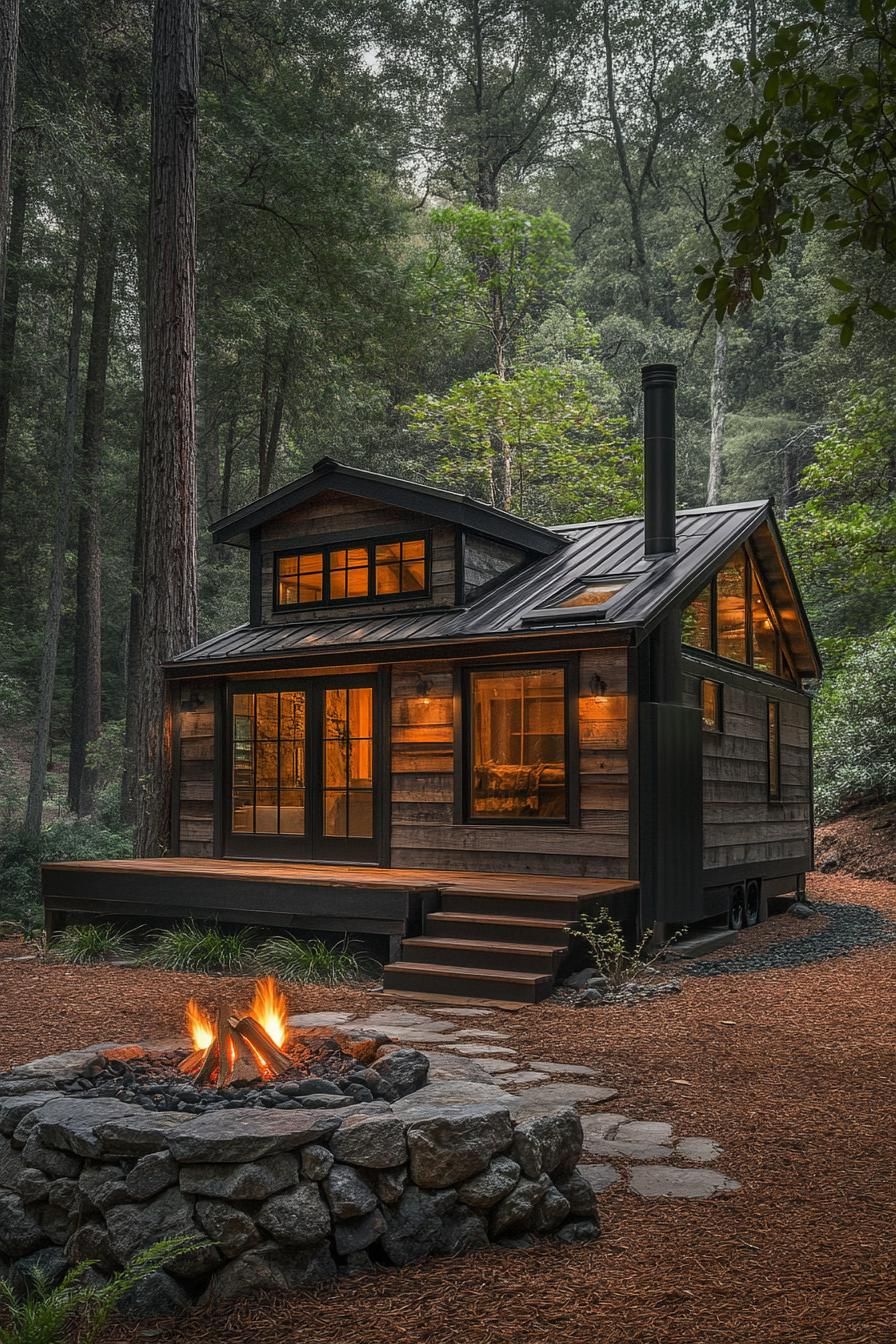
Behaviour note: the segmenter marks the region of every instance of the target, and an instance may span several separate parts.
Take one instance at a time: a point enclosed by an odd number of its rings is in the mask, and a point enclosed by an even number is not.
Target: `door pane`
[[[267,835],[282,834],[300,836],[305,834],[305,691],[300,690],[233,695],[232,738],[233,742],[231,828],[234,833]]]
[[[347,793],[343,790],[324,790],[324,835],[328,837],[345,837],[347,828]]]
[[[354,838],[371,838],[373,834],[373,795],[371,790],[359,790],[352,790],[349,799],[349,821],[348,834]]]

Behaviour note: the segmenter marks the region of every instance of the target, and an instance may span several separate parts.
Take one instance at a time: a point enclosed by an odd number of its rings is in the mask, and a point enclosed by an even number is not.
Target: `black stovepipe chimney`
[[[645,555],[650,556],[674,553],[676,549],[676,423],[675,400],[677,380],[677,366],[670,364],[654,364],[642,367],[642,385],[644,397],[644,499]]]

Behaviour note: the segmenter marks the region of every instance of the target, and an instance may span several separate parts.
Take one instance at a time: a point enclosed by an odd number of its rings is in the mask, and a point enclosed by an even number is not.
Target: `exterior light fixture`
[[[595,671],[590,677],[589,687],[592,697],[596,699],[605,696],[608,690],[608,686],[605,680]]]
[[[432,681],[426,678],[422,674],[418,674],[416,686],[416,695],[422,699],[424,704],[429,704],[430,700],[430,693],[432,689]]]

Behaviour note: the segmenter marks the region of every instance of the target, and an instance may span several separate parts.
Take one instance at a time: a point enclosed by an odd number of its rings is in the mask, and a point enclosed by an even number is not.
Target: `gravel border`
[[[792,968],[846,955],[855,950],[896,943],[896,923],[873,906],[817,900],[812,908],[819,915],[826,916],[828,923],[813,932],[803,933],[798,937],[775,943],[762,950],[739,954],[735,951],[719,961],[695,961],[683,964],[678,968],[681,974],[703,977]]]

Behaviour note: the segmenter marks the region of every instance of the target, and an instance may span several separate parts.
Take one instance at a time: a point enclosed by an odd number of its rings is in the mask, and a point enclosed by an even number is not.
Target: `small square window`
[[[389,596],[408,593],[423,593],[426,589],[426,573],[425,540],[420,538],[376,544],[375,550],[375,588],[377,596]]]
[[[367,598],[369,590],[369,568],[368,551],[366,546],[334,550],[330,553],[329,564],[330,600],[337,601]]]
[[[706,731],[717,732],[722,732],[722,684],[708,679],[702,679],[701,684],[701,702],[703,727]]]
[[[323,600],[323,552],[300,554],[285,554],[277,557],[277,580],[276,585],[277,605],[281,607],[319,603]]]

